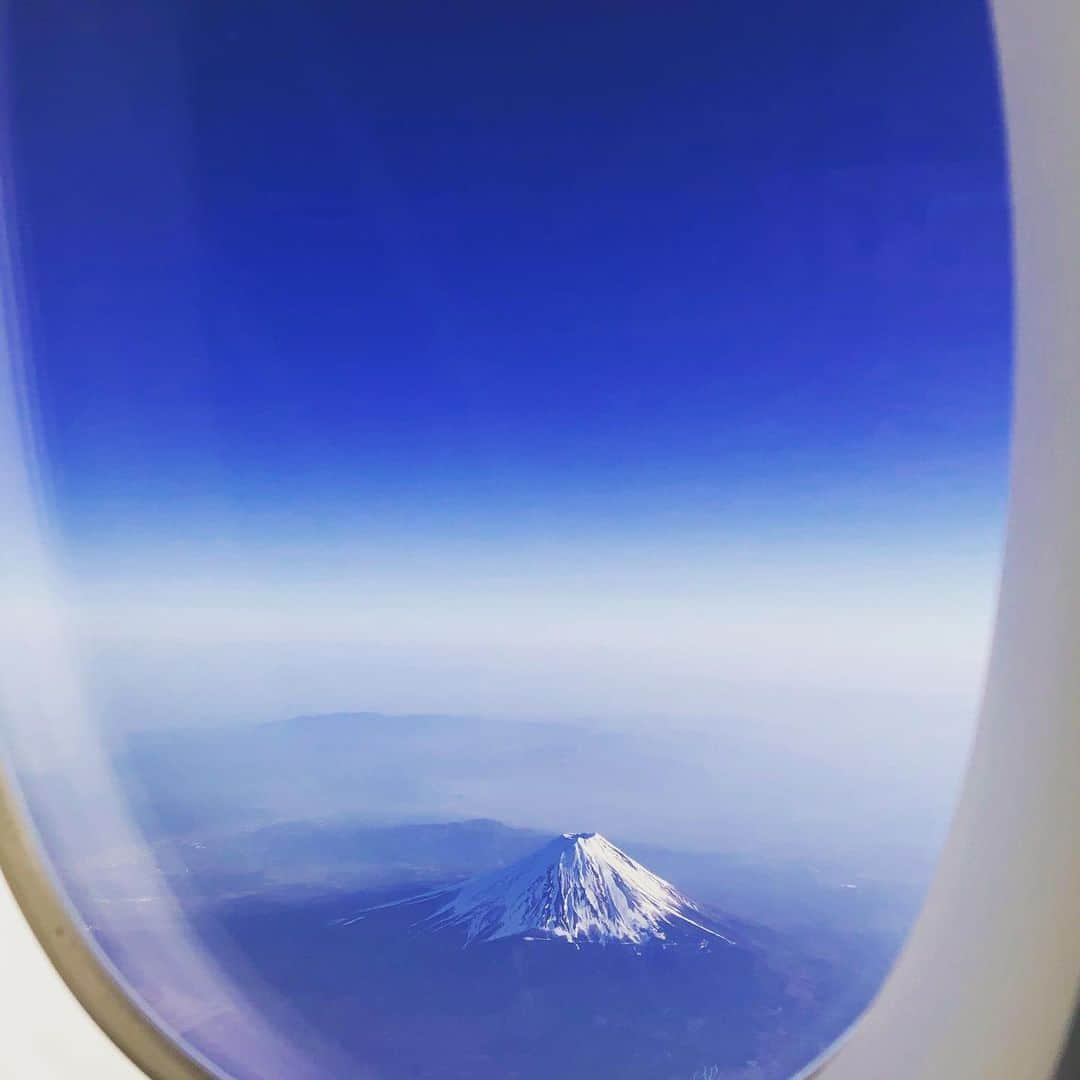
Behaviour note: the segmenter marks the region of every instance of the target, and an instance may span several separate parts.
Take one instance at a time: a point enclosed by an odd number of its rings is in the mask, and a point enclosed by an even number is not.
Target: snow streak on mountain
[[[556,939],[577,942],[641,944],[650,941],[665,942],[690,935],[732,942],[707,924],[709,919],[684,895],[598,834],[582,833],[558,836],[532,854],[504,868],[477,875],[458,886],[410,899],[406,904],[426,900],[442,902],[417,925],[431,932],[454,927],[464,930],[467,944],[513,937]]]

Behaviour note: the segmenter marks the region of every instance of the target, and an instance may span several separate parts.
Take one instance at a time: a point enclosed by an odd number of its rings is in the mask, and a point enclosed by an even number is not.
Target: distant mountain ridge
[[[385,907],[397,907],[428,902],[438,905],[415,924],[417,929],[432,933],[450,929],[463,930],[467,944],[510,938],[547,939],[604,944],[674,943],[689,936],[707,945],[709,939],[735,943],[710,924],[710,920],[692,900],[597,833],[564,833],[508,866],[480,873],[460,884],[401,900]],[[368,915],[362,912],[344,921],[346,925]]]
[[[552,832],[583,822],[638,844],[700,852],[722,852],[751,864],[812,862],[836,868],[846,881],[865,871],[895,883],[915,882],[919,896],[933,869],[933,857],[887,839],[894,829],[875,830],[865,821],[854,831],[873,836],[872,844],[854,843],[853,820],[806,822],[800,807],[823,798],[825,777],[792,761],[782,771],[774,748],[723,721],[704,729],[672,726],[618,729],[576,720],[357,712],[310,715],[217,727],[149,728],[129,731],[111,745],[114,768],[136,822],[148,837],[205,839],[207,833],[349,818],[369,825],[458,821],[475,816],[542,827]],[[691,812],[677,793],[708,791],[708,810]],[[561,788],[557,806],[551,803],[551,782],[556,774]],[[762,776],[770,778],[769,799],[759,798]],[[804,823],[795,837],[788,823],[794,820]]]

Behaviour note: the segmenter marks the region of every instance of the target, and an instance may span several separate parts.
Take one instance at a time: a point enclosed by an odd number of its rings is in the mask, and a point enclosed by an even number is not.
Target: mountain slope
[[[430,901],[439,905],[419,921],[416,928],[432,932],[453,928],[464,930],[467,944],[517,937],[612,944],[637,944],[673,941],[689,936],[732,942],[716,930],[697,906],[674,887],[596,833],[564,834],[509,866],[482,873],[457,886],[401,901],[406,904]]]

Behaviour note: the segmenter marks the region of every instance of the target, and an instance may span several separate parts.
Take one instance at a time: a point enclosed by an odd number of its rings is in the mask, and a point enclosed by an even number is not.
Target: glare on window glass
[[[7,343],[6,428],[24,424],[35,489],[10,501],[5,744],[43,849],[92,943],[149,1016],[213,1068],[238,1077],[779,1079],[795,1074],[853,1023],[881,983],[916,913],[950,814],[968,745],[992,611],[1004,490],[1010,322],[1007,194],[992,35],[983,3],[423,3],[84,5],[16,0],[9,11],[7,220],[22,330]]]

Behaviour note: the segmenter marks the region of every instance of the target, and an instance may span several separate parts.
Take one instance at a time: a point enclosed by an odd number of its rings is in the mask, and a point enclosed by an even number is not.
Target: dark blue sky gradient
[[[983,2],[542,3],[189,3],[78,5],[57,0],[17,0],[12,15],[15,158],[41,422],[60,520],[70,538],[125,545],[143,532],[183,530],[206,518],[239,535],[298,521],[317,533],[354,514],[385,511],[436,529],[461,516],[527,524],[536,508],[608,529],[672,508],[775,520],[829,506],[830,492],[873,491],[875,512],[909,529],[955,516],[995,525],[1004,484],[1010,321],[1007,193],[991,32]]]

